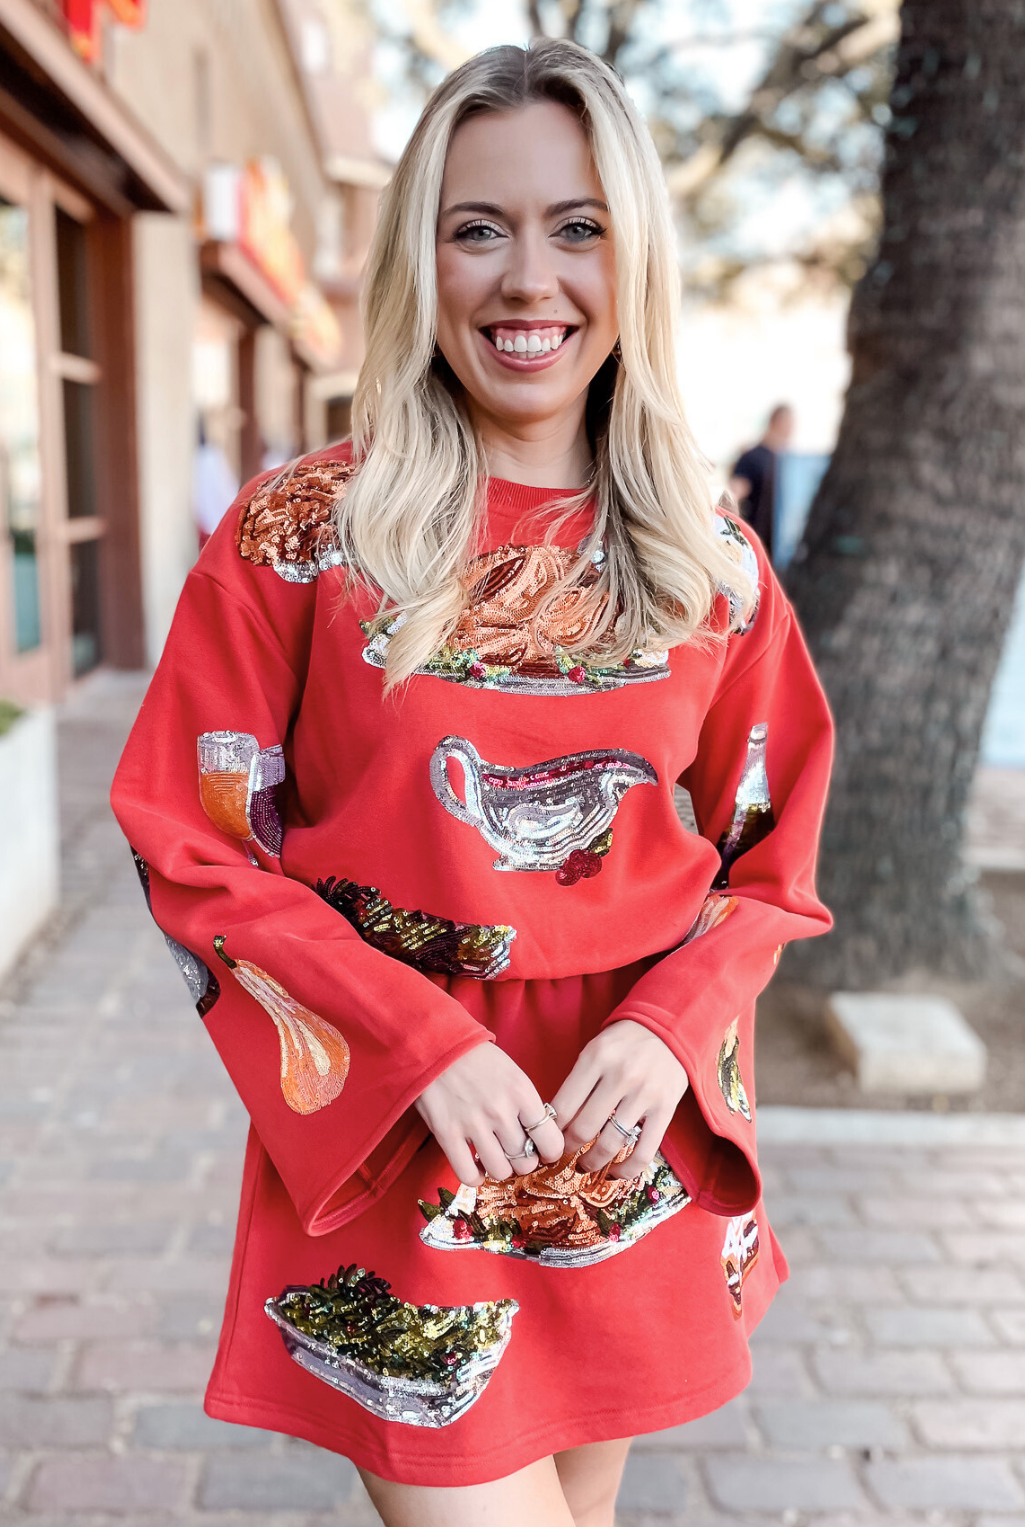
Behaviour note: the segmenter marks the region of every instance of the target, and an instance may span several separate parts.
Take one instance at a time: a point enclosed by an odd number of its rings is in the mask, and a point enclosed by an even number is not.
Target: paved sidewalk
[[[88,695],[62,729],[77,795],[66,800],[67,903],[61,919],[0,1002],[0,1496],[0,1522],[31,1527],[173,1524],[309,1527],[319,1522],[368,1527],[375,1519],[349,1464],[290,1439],[208,1421],[200,1411],[227,1274],[244,1134],[244,1116],[152,922],[99,787],[138,694],[125,682]],[[1025,1142],[1016,1144],[766,1144],[769,1207],[794,1273],[757,1336],[755,1381],[743,1398],[699,1423],[640,1442],[629,1466],[619,1518],[624,1527],[778,1522],[829,1527],[877,1523],[1025,1527]]]

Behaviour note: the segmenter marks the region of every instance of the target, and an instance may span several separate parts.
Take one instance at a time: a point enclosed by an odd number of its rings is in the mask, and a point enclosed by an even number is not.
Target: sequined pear
[[[251,962],[231,959],[224,949],[225,937],[219,934],[214,940],[215,950],[241,985],[264,1009],[275,1023],[280,1041],[281,1057],[281,1088],[286,1103],[295,1112],[306,1115],[315,1112],[331,1103],[341,1093],[349,1071],[350,1051],[346,1040],[332,1025],[299,1003],[269,974]]]

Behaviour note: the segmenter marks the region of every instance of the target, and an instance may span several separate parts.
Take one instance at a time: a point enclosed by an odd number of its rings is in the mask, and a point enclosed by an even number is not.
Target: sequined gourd
[[[273,1020],[278,1032],[281,1050],[281,1087],[285,1102],[294,1111],[301,1114],[311,1114],[328,1105],[341,1093],[349,1071],[350,1053],[346,1040],[331,1024],[300,1004],[268,973],[248,961],[231,959],[224,949],[225,937],[219,934],[214,940],[214,948],[241,986],[260,1004]]]

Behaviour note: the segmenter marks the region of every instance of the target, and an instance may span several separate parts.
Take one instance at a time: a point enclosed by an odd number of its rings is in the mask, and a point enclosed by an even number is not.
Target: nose
[[[502,296],[511,301],[535,302],[542,298],[554,296],[558,290],[558,280],[551,252],[543,231],[525,230],[511,240],[508,262],[504,271],[501,286]]]

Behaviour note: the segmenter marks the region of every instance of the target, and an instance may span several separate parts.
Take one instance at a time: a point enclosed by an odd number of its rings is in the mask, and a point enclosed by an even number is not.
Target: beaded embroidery
[[[548,1267],[575,1268],[592,1265],[626,1250],[691,1201],[675,1173],[659,1153],[640,1175],[632,1179],[609,1178],[607,1166],[596,1172],[579,1172],[574,1164],[589,1147],[584,1146],[551,1165],[542,1164],[530,1174],[499,1181],[488,1176],[478,1189],[462,1185],[456,1193],[439,1187],[439,1203],[419,1202],[427,1223],[419,1233],[426,1245],[445,1250],[476,1248],[498,1254],[531,1260]]]
[[[612,841],[612,824],[624,795],[635,785],[658,783],[656,769],[638,754],[616,749],[583,751],[522,768],[486,763],[468,739],[450,735],[437,744],[430,761],[430,778],[437,800],[457,819],[476,828],[488,844],[500,854],[493,867],[497,870],[555,871],[560,884],[569,885],[598,874]],[[448,770],[449,760],[456,760],[463,768],[465,800],[455,793]]]
[[[766,770],[767,723],[758,723],[751,727],[748,739],[746,757],[737,790],[731,826],[721,837],[717,846],[721,861],[720,871],[713,883],[713,891],[728,887],[730,869],[735,861],[762,840],[773,828],[775,823]]]
[[[508,925],[479,925],[463,923],[393,906],[374,886],[363,886],[342,877],[316,881],[315,892],[354,926],[365,941],[389,955],[421,970],[468,976],[480,979],[493,979],[509,966],[511,943],[517,931]]]
[[[260,486],[241,510],[236,531],[236,546],[241,556],[255,565],[272,567],[282,579],[303,584],[315,580],[320,572],[344,563],[332,520],[334,504],[340,499],[354,470],[352,464],[332,462],[299,462],[285,475],[279,473]]]
[[[244,842],[255,841],[270,856],[279,857],[283,839],[283,832],[276,796],[286,776],[282,747],[277,744],[261,749],[254,735],[230,731],[201,733],[197,741],[200,799],[208,817],[219,830]]]
[[[215,1004],[220,995],[219,985],[214,975],[201,959],[167,933],[160,929],[171,955],[185,982],[192,1000],[200,1016],[205,1016]],[[133,859],[149,912],[153,917],[149,864],[136,850],[131,848]]]
[[[213,947],[239,983],[271,1017],[277,1030],[280,1044],[280,1084],[285,1103],[295,1112],[308,1115],[328,1105],[341,1093],[349,1071],[350,1053],[346,1040],[331,1024],[299,1003],[268,973],[250,962],[230,958],[225,950],[225,936],[217,935]]]
[[[716,532],[725,544],[725,550],[747,576],[754,593],[753,605],[744,617],[744,598],[739,592],[724,584],[720,584],[719,591],[727,598],[729,606],[729,629],[731,633],[742,635],[751,630],[757,617],[760,599],[759,567],[754,549],[736,522],[720,512],[716,517]]]
[[[468,686],[529,695],[559,696],[595,693],[668,677],[668,651],[636,652],[620,663],[603,665],[599,659],[571,657],[570,649],[585,645],[599,623],[608,596],[589,593],[598,575],[592,564],[579,584],[552,597],[552,590],[571,570],[579,555],[576,550],[544,544],[532,546],[505,546],[471,559],[464,581],[468,601],[449,643],[416,671]],[[384,668],[390,641],[403,623],[402,615],[385,614],[361,626],[368,640],[362,656],[373,667]]]
[[[684,947],[721,924],[737,909],[738,897],[727,895],[710,894],[705,899],[694,921],[679,947]]]
[[[739,1112],[749,1123],[752,1116],[739,1065],[739,1044],[738,1027],[739,1019],[735,1019],[726,1032],[717,1059],[717,1080],[724,1099],[731,1113]]]
[[[753,1215],[745,1214],[730,1218],[721,1255],[721,1263],[731,1301],[732,1312],[735,1319],[739,1319],[743,1313],[742,1298],[743,1285],[758,1259],[759,1253],[759,1233],[757,1221]]]
[[[289,1287],[265,1303],[265,1312],[278,1328],[290,1357],[310,1374],[343,1392],[379,1419],[438,1429],[459,1419],[481,1396],[510,1339],[512,1320],[519,1307],[510,1297],[454,1307],[405,1303],[392,1293],[387,1281],[352,1264],[319,1284]]]

